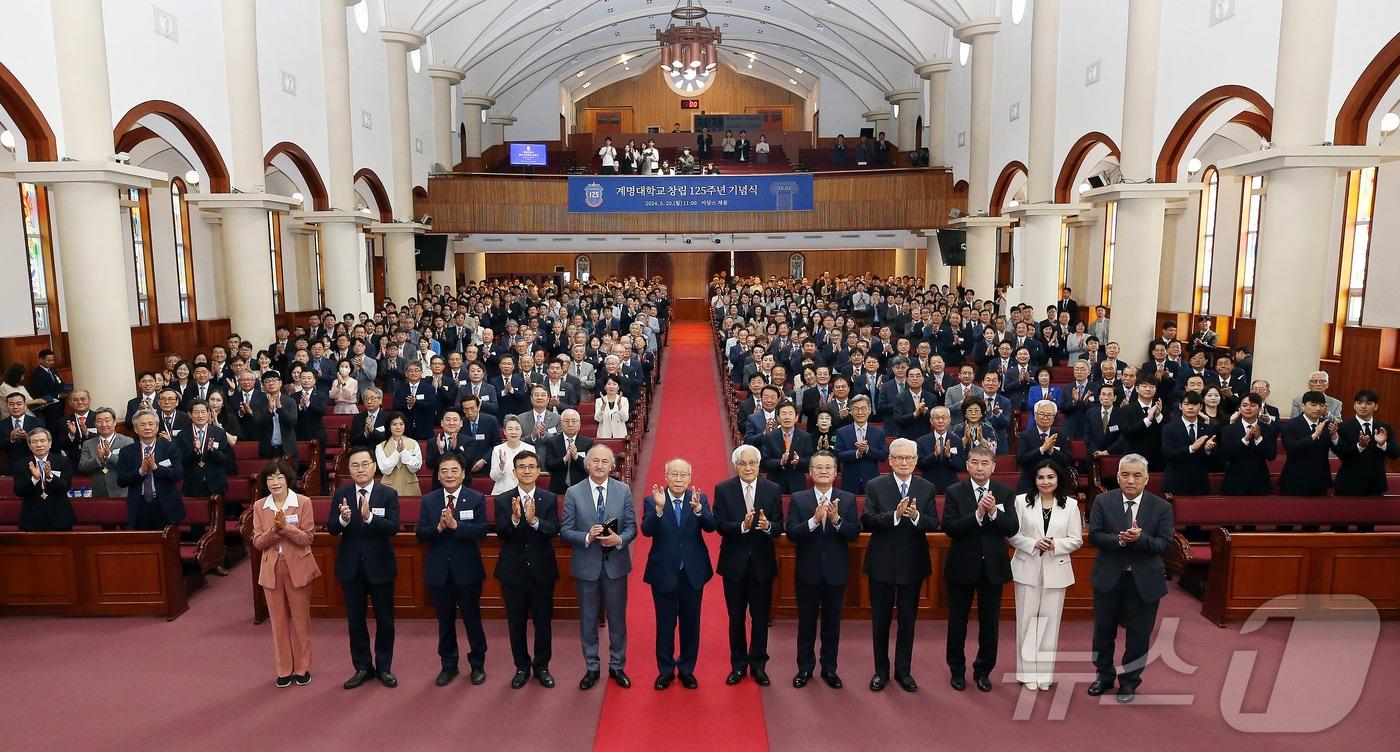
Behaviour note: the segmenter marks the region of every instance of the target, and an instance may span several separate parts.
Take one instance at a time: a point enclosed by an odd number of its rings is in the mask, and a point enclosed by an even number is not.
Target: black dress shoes
[[[579,690],[588,690],[595,686],[600,677],[600,673],[596,670],[586,671],[579,683]]]
[[[1123,704],[1128,704],[1134,702],[1136,691],[1136,687],[1129,688],[1120,686],[1115,698],[1118,703]]]
[[[535,675],[537,680],[540,685],[551,689],[555,687],[555,680],[547,669],[535,669]]]
[[[752,673],[753,678],[758,685],[762,687],[766,687],[771,685],[771,681],[765,670],[754,670]]]
[[[530,672],[525,669],[517,669],[510,683],[511,689],[518,689],[523,687],[528,681],[530,677]]]
[[[955,690],[960,692],[965,690],[966,686],[966,681],[964,677],[959,675],[960,676],[952,676],[950,680],[950,686]]]
[[[286,676],[281,676],[277,677],[275,684],[277,688],[285,688],[291,686],[293,682],[293,675],[288,675]]]
[[[974,683],[978,690],[984,692],[990,692],[993,688],[988,676],[984,675],[973,675]]]
[[[810,672],[800,672],[794,676],[792,684],[794,688],[800,689],[806,686],[806,685],[810,680],[812,676]]]
[[[343,687],[348,690],[357,688],[375,676],[375,672],[371,670],[359,670],[343,683]]]
[[[684,674],[680,676],[680,682],[684,688],[692,690],[698,688],[698,682],[693,674]]]
[[[304,686],[311,683],[311,674],[308,670],[305,674],[294,674],[293,677],[294,682],[299,686]]]
[[[674,675],[658,675],[658,676],[654,683],[654,688],[658,691],[666,690],[674,680]]]
[[[871,678],[869,686],[870,690],[875,692],[882,691],[885,687],[888,681],[886,677],[877,674]]]
[[[391,671],[385,670],[378,671],[378,677],[383,685],[389,688],[397,687],[399,683],[395,675]]]
[[[631,682],[629,678],[622,669],[609,669],[609,676],[621,687],[625,689],[631,687]]]
[[[841,678],[834,672],[823,670],[821,673],[821,677],[828,686],[833,689],[841,689],[843,685]]]
[[[1087,688],[1087,695],[1096,697],[1100,696],[1113,688],[1114,684],[1113,680],[1100,680],[1093,681]]]
[[[895,681],[901,688],[907,692],[917,692],[918,686],[914,679],[909,675],[904,675],[902,676],[896,676]]]
[[[482,685],[486,680],[486,674],[482,668],[472,668],[470,674],[470,680],[473,685]]]
[[[728,686],[733,686],[738,684],[743,678],[745,674],[744,669],[737,669],[730,672],[725,679],[725,684]]]
[[[436,686],[442,687],[451,683],[459,673],[457,669],[453,669],[443,668],[437,676],[435,682]]]

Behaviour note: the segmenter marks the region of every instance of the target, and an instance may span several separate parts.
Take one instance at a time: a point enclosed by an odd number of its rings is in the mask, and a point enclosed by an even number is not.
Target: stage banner
[[[652,176],[569,176],[568,181],[568,211],[574,213],[654,212],[813,211],[813,176],[809,174],[761,175],[708,176],[702,175]]]

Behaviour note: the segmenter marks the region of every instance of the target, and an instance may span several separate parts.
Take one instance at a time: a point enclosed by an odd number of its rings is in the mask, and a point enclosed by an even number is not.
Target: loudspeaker
[[[445,267],[448,235],[444,234],[423,234],[415,236],[415,271],[443,271]]]
[[[1088,176],[1087,181],[1091,187],[1095,189],[1104,187],[1106,184],[1100,173]]]
[[[938,232],[937,237],[941,261],[946,266],[965,266],[967,254],[966,247],[966,231],[943,229]]]

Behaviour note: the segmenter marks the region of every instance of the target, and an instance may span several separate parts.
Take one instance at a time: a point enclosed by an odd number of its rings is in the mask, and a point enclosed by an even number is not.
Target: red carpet
[[[700,688],[688,691],[677,682],[661,693],[651,687],[656,677],[654,608],[649,586],[642,581],[650,539],[639,535],[634,544],[628,615],[628,673],[634,684],[628,691],[608,682],[594,744],[597,750],[768,750],[768,736],[759,688],[749,679],[731,688],[723,683],[729,670],[726,615],[721,580],[717,575],[706,587],[703,601],[700,650],[695,674]],[[694,484],[712,497],[714,485],[731,475],[717,387],[719,377],[714,362],[711,332],[704,323],[677,323],[671,333],[659,397],[659,412],[650,438],[650,460],[634,484],[634,499],[639,513],[644,510],[643,496],[655,484],[664,484],[663,466],[670,458],[681,457],[692,463]],[[706,535],[713,559],[718,556],[718,535]]]

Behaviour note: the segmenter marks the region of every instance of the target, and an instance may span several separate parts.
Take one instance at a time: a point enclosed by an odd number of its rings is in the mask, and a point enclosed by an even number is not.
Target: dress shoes
[[[383,685],[389,688],[393,688],[397,687],[399,683],[395,675],[391,671],[385,670],[378,671],[378,677]]]
[[[794,676],[792,684],[794,688],[800,689],[806,686],[812,676],[810,672],[799,672]]]
[[[311,683],[311,674],[308,670],[305,674],[294,674],[293,677],[294,682],[299,686],[304,686]]]
[[[917,692],[918,686],[914,679],[909,675],[904,675],[902,676],[896,676],[895,681],[901,688],[907,692]]]
[[[771,681],[765,670],[753,670],[751,673],[756,683],[763,688],[771,685]]]
[[[654,688],[658,691],[666,690],[674,680],[674,675],[658,675],[658,676],[654,683]]]
[[[621,687],[625,689],[632,687],[630,679],[625,673],[623,669],[609,669],[609,676]]]
[[[486,674],[482,668],[472,668],[469,677],[472,684],[475,685],[482,685],[486,680]]]
[[[278,676],[274,685],[279,688],[285,688],[290,686],[293,682],[293,675],[289,675],[285,676]]]
[[[348,690],[357,688],[375,676],[375,672],[371,670],[359,670],[343,683],[343,688]]]
[[[698,682],[696,678],[693,674],[684,674],[680,676],[680,682],[684,688],[692,690],[698,688]]]
[[[728,686],[733,686],[738,684],[743,678],[745,674],[744,669],[737,669],[730,672],[725,679],[725,684]]]
[[[1035,692],[1039,689],[1039,685],[1035,682],[1022,682],[1024,689]]]
[[[965,690],[966,686],[966,681],[964,677],[959,675],[960,676],[952,676],[950,680],[950,686],[955,690],[961,692]]]
[[[1135,699],[1136,691],[1136,687],[1130,688],[1120,686],[1115,698],[1118,703],[1123,704],[1127,704],[1132,703]]]
[[[579,683],[579,690],[588,690],[595,686],[601,676],[597,670],[591,670],[585,672]]]
[[[1050,690],[1052,686],[1052,682],[1041,682],[1037,684],[1038,691],[1046,691]]]
[[[833,671],[822,670],[821,677],[828,686],[833,689],[841,689],[843,685],[841,678]]]
[[[873,691],[878,692],[883,690],[888,682],[887,678],[877,674],[872,677],[869,686],[870,690]]]
[[[523,687],[528,681],[530,677],[530,672],[525,669],[518,669],[513,676],[510,685],[512,689],[518,689]]]
[[[1114,684],[1113,680],[1100,680],[1093,681],[1087,688],[1087,695],[1096,697],[1100,696],[1113,688]]]
[[[990,692],[993,688],[988,676],[984,675],[974,675],[973,679],[975,685],[979,691],[986,692]]]
[[[539,684],[546,688],[555,688],[555,680],[547,669],[535,669],[535,676]]]
[[[435,679],[435,684],[440,687],[445,686],[453,682],[459,672],[457,669],[443,668]]]

